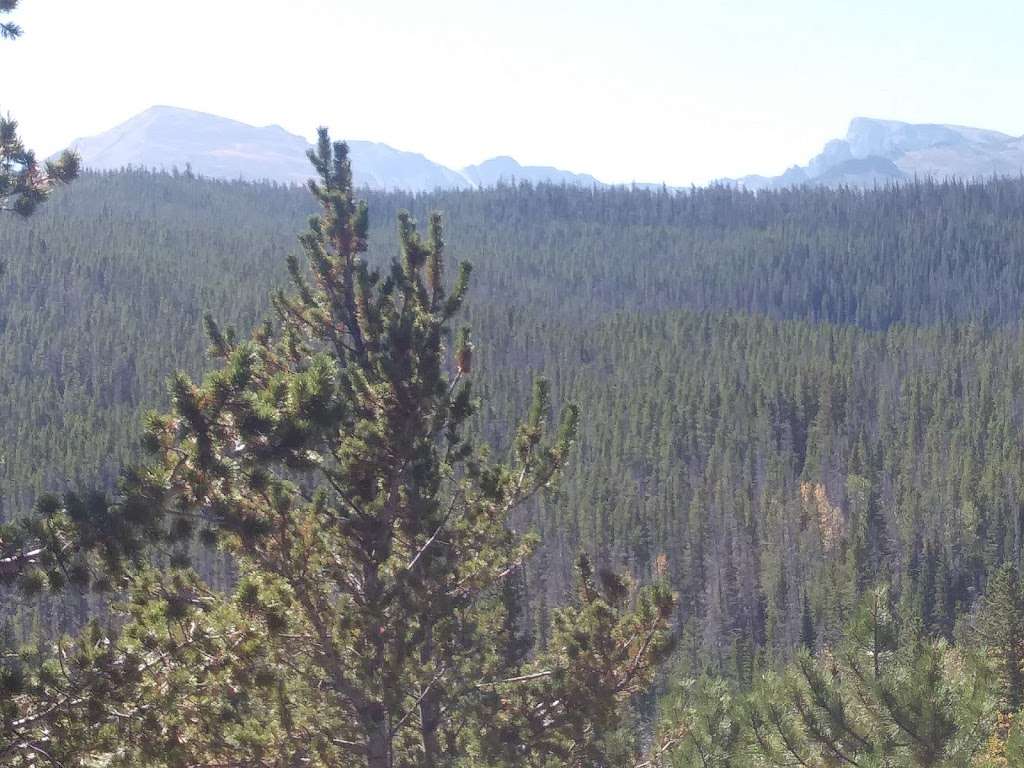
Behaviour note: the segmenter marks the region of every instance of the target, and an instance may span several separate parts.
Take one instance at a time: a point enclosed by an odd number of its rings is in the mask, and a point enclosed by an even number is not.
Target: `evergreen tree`
[[[468,765],[532,766],[582,768],[624,766],[639,762],[641,749],[638,732],[623,717],[627,703],[650,688],[659,666],[668,659],[676,643],[668,627],[676,601],[663,582],[641,590],[628,579],[605,569],[594,573],[589,558],[581,555],[577,560],[578,592],[574,603],[555,612],[550,648],[532,663],[525,674],[481,687],[488,693],[484,702],[478,763],[471,760]]]
[[[10,212],[27,217],[43,202],[56,184],[71,182],[79,173],[79,158],[74,152],[66,151],[55,161],[47,161],[40,166],[33,152],[27,149],[18,135],[16,120],[0,115],[0,212]],[[0,22],[0,39],[12,40],[18,38],[22,32],[21,28],[12,22]],[[10,13],[18,7],[19,0],[0,0],[0,14]]]
[[[0,22],[0,39],[14,39],[20,36],[22,31],[18,25],[12,22]],[[12,12],[17,6],[20,0],[0,0],[0,14],[4,14]]]
[[[80,766],[92,754],[117,748],[117,729],[111,724],[126,717],[117,709],[135,693],[140,672],[158,664],[118,645],[117,635],[81,618],[84,629],[73,639],[51,630],[46,637],[34,625],[29,644],[14,643],[10,622],[4,622],[0,646],[0,764],[20,768],[41,764]],[[93,493],[83,495],[67,494],[62,500],[48,495],[38,502],[35,516],[0,525],[0,592],[5,599],[12,597],[11,585],[18,587],[13,597],[27,604],[45,594],[57,594],[68,588],[81,595],[90,582],[98,591],[109,591],[112,577],[123,576],[129,560],[141,557],[145,548],[138,532],[110,508],[105,494]],[[65,618],[60,629],[71,629]],[[130,582],[120,579],[118,585],[127,586]]]
[[[846,640],[831,654],[816,659],[803,652],[782,676],[768,675],[751,696],[746,717],[756,754],[763,764],[773,766],[800,765],[810,768],[869,765],[915,768],[935,768],[967,765],[983,746],[993,714],[993,702],[986,667],[967,653],[952,649],[942,640],[927,640],[915,634],[901,642],[901,630],[890,611],[887,591],[881,588],[866,596],[847,631]]]
[[[807,594],[805,592],[802,605],[800,640],[801,644],[806,651],[813,656],[815,652],[817,642],[814,624],[814,619]]]
[[[66,149],[56,161],[45,161],[41,167],[33,151],[27,149],[18,135],[18,124],[13,118],[0,116],[0,212],[9,212],[28,217],[47,198],[55,185],[71,182],[79,174],[79,157],[74,153]]]
[[[514,437],[509,463],[495,462],[467,436],[466,423],[477,407],[469,385],[474,353],[468,329],[449,329],[468,287],[469,267],[463,263],[454,290],[447,292],[440,217],[432,216],[425,240],[406,213],[398,216],[401,257],[384,277],[366,263],[368,208],[354,199],[347,147],[321,132],[311,160],[320,178],[309,187],[322,208],[300,240],[310,268],[288,261],[295,290],[274,296],[275,317],[242,342],[207,318],[211,351],[223,364],[198,385],[181,373],[171,381],[172,412],[149,417],[145,440],[154,461],[126,475],[118,503],[99,509],[99,520],[111,520],[96,559],[128,593],[128,620],[115,637],[90,627],[82,642],[104,654],[83,653],[83,680],[70,679],[76,693],[46,710],[54,685],[42,672],[37,686],[20,689],[5,720],[18,744],[40,745],[57,719],[96,724],[95,735],[58,743],[63,762],[78,765],[117,738],[119,746],[110,758],[123,765],[365,765],[369,768],[455,765],[482,758],[490,764],[593,765],[611,754],[637,753],[638,744],[612,737],[631,698],[651,686],[655,668],[670,652],[674,596],[662,582],[640,590],[612,572],[593,573],[586,558],[580,558],[578,601],[556,612],[548,651],[520,670],[499,641],[509,620],[503,593],[535,544],[512,530],[509,516],[554,480],[566,462],[576,428],[576,409],[567,407],[558,430],[550,435],[548,383],[537,380],[528,416]],[[232,596],[210,590],[187,565],[195,532],[233,554],[240,574]],[[82,692],[89,691],[92,709],[81,717]],[[150,557],[137,545],[148,540]]]
[[[1000,682],[1003,713],[1014,713],[1024,705],[1024,596],[1016,568],[1007,564],[999,569],[989,582],[979,615],[976,642],[988,648],[997,668]]]
[[[706,678],[685,682],[667,698],[663,719],[667,725],[650,761],[651,768],[690,768],[695,765],[704,768],[737,768],[747,751],[741,710],[735,694],[724,681]]]
[[[488,395],[466,426],[502,458],[515,449],[503,429],[528,405],[533,374],[548,376],[553,401],[580,401],[588,415],[562,487],[510,512],[512,527],[541,533],[538,556],[525,561],[527,608],[507,578],[480,600],[480,626],[494,641],[494,682],[548,669],[531,666],[553,647],[549,617],[573,587],[572,553],[584,549],[599,563],[627,563],[642,577],[656,552],[669,552],[668,577],[681,592],[687,675],[700,675],[711,658],[735,684],[793,657],[805,615],[811,616],[818,660],[839,654],[846,617],[860,592],[886,580],[901,611],[921,613],[931,633],[957,643],[950,665],[982,647],[993,664],[1005,655],[979,613],[965,617],[986,591],[997,594],[993,573],[1020,555],[1022,467],[1016,408],[1024,379],[1024,335],[1020,327],[1024,182],[995,178],[980,184],[928,183],[855,194],[838,190],[791,190],[757,195],[711,189],[680,195],[526,186],[424,195],[371,192],[368,264],[382,264],[398,240],[393,215],[405,206],[424,222],[437,207],[451,215],[449,261],[477,252],[473,302],[466,312],[474,327],[474,390]],[[135,425],[144,406],[165,402],[160,382],[175,367],[201,375],[204,343],[194,307],[212,306],[245,336],[267,307],[266,292],[286,271],[275,262],[311,208],[305,190],[134,171],[87,175],[26,221],[0,214],[0,251],[12,262],[0,289],[0,479],[7,527],[0,534],[0,571],[28,591],[0,595],[0,613],[21,643],[76,632],[88,615],[107,616],[106,597],[69,591],[65,600],[46,594],[108,555],[63,548],[85,529],[60,504],[52,524],[60,557],[45,561],[50,533],[20,522],[41,489],[114,484],[119,464],[137,459]],[[262,711],[246,710],[229,738],[252,745],[277,733],[269,689],[257,688]],[[197,571],[215,595],[237,587],[237,563],[223,552],[192,552]],[[206,600],[199,583],[166,584],[154,575],[153,599]],[[160,633],[144,614],[139,632],[120,643],[184,642]],[[992,690],[1010,723],[1010,665],[1002,664],[1002,682]],[[250,625],[249,614],[216,600],[222,620]],[[187,713],[195,709],[153,685],[158,699]],[[526,630],[540,639],[535,658],[522,658]],[[223,678],[223,701],[232,701],[244,685]],[[235,652],[190,640],[211,657]],[[244,642],[272,647],[254,627]],[[1005,748],[1012,729],[999,725],[996,741]],[[603,751],[622,750],[621,728]],[[825,292],[831,325],[820,323]],[[982,632],[963,635],[974,618]],[[767,603],[767,632],[758,614]]]

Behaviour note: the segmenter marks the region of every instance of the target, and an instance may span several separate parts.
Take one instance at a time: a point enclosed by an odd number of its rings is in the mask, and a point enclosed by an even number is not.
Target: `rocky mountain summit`
[[[916,124],[859,117],[851,121],[846,137],[828,142],[821,153],[802,166],[793,166],[780,176],[770,177],[753,175],[727,181],[753,190],[777,188],[801,184],[870,186],[919,178],[951,178],[970,179],[1021,174],[1024,170],[1024,137],[1016,137],[994,131],[954,125],[934,124]]]

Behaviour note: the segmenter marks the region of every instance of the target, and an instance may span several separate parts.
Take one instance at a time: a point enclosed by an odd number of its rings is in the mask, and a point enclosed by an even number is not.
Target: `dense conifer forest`
[[[445,262],[434,267],[453,285],[464,260],[475,266],[463,316],[473,329],[473,345],[448,349],[468,373],[470,348],[478,410],[457,416],[497,461],[522,459],[524,433],[508,432],[534,404],[539,419],[575,402],[581,415],[572,447],[550,449],[552,481],[537,464],[538,491],[511,507],[511,530],[540,537],[534,557],[501,574],[506,664],[469,656],[459,663],[517,678],[539,673],[530,665],[598,626],[564,614],[568,594],[587,607],[590,561],[600,572],[617,631],[634,620],[615,596],[633,582],[657,590],[647,598],[662,611],[673,592],[662,671],[629,691],[629,720],[606,724],[600,745],[567,729],[535,745],[523,736],[526,706],[501,716],[535,753],[502,758],[521,765],[1019,766],[1024,740],[1009,716],[1024,703],[1024,600],[1015,573],[1022,564],[1024,471],[1024,179],[996,179],[982,183],[923,182],[875,190],[792,189],[756,195],[726,187],[673,191],[517,185],[415,196],[367,191],[366,262],[379,268],[421,246],[395,220],[404,209],[426,226],[435,210],[443,214]],[[232,351],[275,308],[294,306],[273,294],[290,281],[286,259],[318,202],[304,189],[130,170],[83,176],[27,219],[0,220],[0,522],[26,518],[45,492],[114,490],[120,472],[143,457],[143,437],[167,446],[184,437],[146,412],[170,410],[194,426],[229,385],[190,390],[174,372],[197,379],[220,364],[244,380]],[[8,645],[69,631],[109,611],[110,596],[69,591],[28,601],[7,590],[1,609]],[[272,614],[263,591],[279,589],[261,572],[237,568],[263,555],[241,532],[227,552],[191,544],[199,574],[222,593],[252,583],[254,611]],[[440,275],[420,278],[413,257],[380,291],[433,291],[429,312],[441,313]],[[317,706],[309,681],[280,697]],[[472,747],[478,765],[503,764],[486,743]],[[238,733],[238,754],[259,755],[251,733]],[[246,710],[250,729],[275,715]]]

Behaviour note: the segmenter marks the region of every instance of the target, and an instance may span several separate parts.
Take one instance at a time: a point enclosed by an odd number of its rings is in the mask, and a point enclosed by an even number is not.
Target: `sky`
[[[1024,135],[1023,3],[1018,0],[673,0],[178,0],[23,0],[9,19],[25,29],[21,40],[0,43],[0,109],[18,119],[27,144],[48,155],[79,137],[102,132],[155,104],[209,112],[256,125],[276,124],[311,139],[318,125],[327,125],[335,137],[383,142],[455,168],[508,154],[524,164],[553,165],[611,182],[641,181],[685,185],[752,173],[775,174],[818,153],[827,140],[842,136],[853,116],[968,125]]]

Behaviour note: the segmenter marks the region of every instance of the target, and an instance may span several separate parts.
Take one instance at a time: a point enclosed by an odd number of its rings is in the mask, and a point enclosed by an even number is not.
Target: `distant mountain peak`
[[[776,188],[799,184],[870,186],[918,178],[956,178],[971,179],[1003,175],[1017,175],[1024,171],[1024,139],[997,131],[950,124],[924,123],[920,124],[866,117],[856,117],[851,120],[845,138],[832,140],[805,166],[795,166],[777,177],[749,176],[729,182],[753,189]]]
[[[209,113],[166,105],[154,105],[100,135],[76,139],[71,146],[81,154],[85,167],[107,171],[128,166],[162,169],[190,167],[198,174],[214,178],[276,181],[303,184],[312,174],[306,155],[309,142],[276,124],[259,127]],[[380,189],[401,189],[417,193],[442,188],[490,187],[503,181],[519,181],[561,183],[585,186],[603,185],[595,177],[544,166],[523,166],[509,156],[499,156],[459,171],[435,163],[420,153],[401,151],[380,142],[349,140],[355,184]]]
[[[214,178],[262,180],[302,184],[313,174],[305,154],[310,142],[276,125],[259,127],[208,113],[164,105],[155,105],[100,135],[76,140],[72,145],[82,155],[84,166],[96,169],[118,169],[129,165],[162,169],[191,167],[196,173]],[[349,141],[356,183],[382,189],[400,188],[421,191],[442,187],[470,186],[460,174],[430,161],[418,154],[402,152],[382,144],[364,141]]]
[[[588,174],[579,174],[549,166],[523,166],[511,157],[502,155],[491,158],[477,165],[468,166],[462,170],[463,175],[477,186],[484,187],[492,186],[504,182],[527,181],[533,183],[562,183],[579,186],[605,186],[603,182]]]
[[[300,183],[309,175],[304,165],[305,139],[279,130],[257,128],[241,122],[201,112],[164,105],[155,105],[97,136],[76,139],[71,146],[80,153],[86,167],[107,170],[131,166],[163,169],[192,167],[195,172],[215,178],[271,179],[287,183]]]

